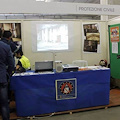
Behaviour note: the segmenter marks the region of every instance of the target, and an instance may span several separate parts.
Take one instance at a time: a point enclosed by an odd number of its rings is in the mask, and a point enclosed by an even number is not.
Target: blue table
[[[15,92],[15,96],[17,113],[18,116],[30,116],[43,114],[55,112],[70,110],[84,108],[96,106],[105,105],[109,104],[109,100],[110,82],[110,69],[105,69],[107,70],[90,70],[86,71],[70,72],[61,73],[49,74],[32,75],[18,76],[13,76],[11,79],[11,89]],[[71,78],[76,78],[77,84],[75,87],[77,88],[77,97],[73,99],[70,99],[56,100],[56,87],[55,81],[61,79],[68,79]]]

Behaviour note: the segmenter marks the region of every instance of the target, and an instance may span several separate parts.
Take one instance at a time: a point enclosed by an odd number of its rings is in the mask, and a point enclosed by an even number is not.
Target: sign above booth
[[[76,11],[79,15],[79,13],[88,14],[103,15],[120,15],[119,11],[118,13],[119,10],[118,10],[120,7],[120,6],[117,6],[113,5],[115,6],[111,5],[101,5],[97,6],[93,4],[89,5],[91,4],[88,5],[87,3],[87,5],[83,4],[84,5],[79,4],[81,5],[77,5],[77,7]]]
[[[79,14],[98,15],[120,15],[120,6],[118,5],[109,5],[95,4],[79,3],[70,3],[54,2],[43,2],[32,0],[9,0],[4,0],[1,5],[0,8],[0,14],[42,14],[59,15],[66,15],[71,14],[69,15],[77,14],[75,15]],[[7,4],[8,3],[10,4]]]

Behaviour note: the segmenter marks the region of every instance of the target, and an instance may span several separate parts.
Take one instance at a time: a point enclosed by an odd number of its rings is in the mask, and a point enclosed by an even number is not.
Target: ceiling
[[[96,20],[100,20],[101,18],[101,16],[99,15],[51,15],[53,14],[49,15],[43,14],[44,15],[38,14],[0,14],[0,19],[87,19]],[[78,3],[83,3],[96,4],[100,4],[101,1],[105,1],[103,0],[36,0],[36,1],[51,2],[63,2]],[[120,5],[120,0],[108,0],[108,4],[113,5]],[[112,18],[117,16],[109,16],[109,18]]]
[[[80,3],[93,3],[100,4],[100,0],[43,0],[46,2],[67,2]]]
[[[115,5],[120,5],[120,0],[35,0],[37,1],[50,2],[66,2],[79,3],[89,3],[96,4],[100,4],[100,1],[108,1],[108,4]]]

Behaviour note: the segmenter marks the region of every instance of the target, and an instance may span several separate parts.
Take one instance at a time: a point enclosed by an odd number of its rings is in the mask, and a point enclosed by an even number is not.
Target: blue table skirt
[[[96,106],[105,105],[109,104],[109,100],[110,82],[110,71],[109,69],[107,70],[91,70],[87,71],[71,72],[62,73],[50,74],[35,75],[25,76],[13,76],[11,79],[11,88],[15,93],[16,106],[17,110],[17,115],[20,116],[30,116],[43,114],[55,112],[70,110],[82,108],[84,108]],[[71,78],[76,78],[77,80],[77,98],[73,99],[60,100],[56,100],[56,92],[55,81],[59,79],[68,79]]]

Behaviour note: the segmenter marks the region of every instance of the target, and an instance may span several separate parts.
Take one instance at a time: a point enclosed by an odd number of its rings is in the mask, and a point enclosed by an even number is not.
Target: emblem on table
[[[56,80],[56,100],[68,99],[72,99],[77,97],[77,89],[76,78],[72,78],[70,79],[62,79]]]
[[[70,82],[63,82],[60,87],[61,93],[66,94],[70,94],[72,92],[73,88],[73,84]]]

